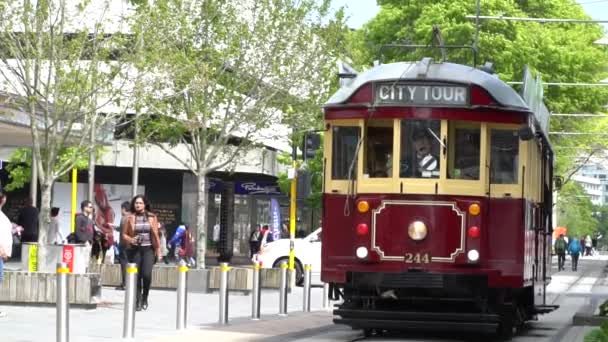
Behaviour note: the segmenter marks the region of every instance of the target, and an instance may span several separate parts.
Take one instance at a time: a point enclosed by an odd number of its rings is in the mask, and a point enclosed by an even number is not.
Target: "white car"
[[[321,264],[321,228],[319,228],[304,238],[295,238],[294,243],[296,278],[296,283],[300,285],[303,281],[303,273],[304,265],[311,264],[311,284],[321,284],[320,278]],[[256,259],[261,263],[262,268],[272,268],[279,267],[280,263],[284,261],[289,262],[290,239],[280,239],[261,246],[261,250]]]

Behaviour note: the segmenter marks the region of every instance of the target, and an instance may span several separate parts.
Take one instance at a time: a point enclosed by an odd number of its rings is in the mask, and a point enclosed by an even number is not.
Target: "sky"
[[[366,22],[375,16],[379,10],[379,6],[376,5],[376,0],[332,0],[332,7],[337,8],[344,5],[346,9],[346,14],[348,18],[347,23],[349,27],[357,29],[361,27]],[[593,19],[600,20],[608,20],[608,0],[576,0]],[[608,29],[608,24],[604,24],[604,26]]]

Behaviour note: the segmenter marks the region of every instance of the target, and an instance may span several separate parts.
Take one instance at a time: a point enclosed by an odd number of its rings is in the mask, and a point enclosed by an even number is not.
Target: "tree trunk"
[[[38,270],[41,271],[41,265],[45,265],[45,261],[47,257],[47,250],[45,246],[47,242],[47,237],[50,224],[51,199],[52,187],[53,181],[44,180],[41,186],[41,201],[39,215],[39,223],[38,246],[39,244],[38,253]]]
[[[205,174],[199,173],[197,177],[198,186],[197,191],[197,207],[196,230],[197,234],[196,249],[197,268],[205,268],[206,239],[207,213],[207,201],[208,197],[207,190],[207,180]]]

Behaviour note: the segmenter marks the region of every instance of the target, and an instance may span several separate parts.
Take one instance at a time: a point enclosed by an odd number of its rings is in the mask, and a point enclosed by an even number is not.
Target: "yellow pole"
[[[296,161],[294,157],[293,164],[293,177],[291,181],[290,202],[290,240],[289,263],[289,267],[290,271],[293,271],[295,267],[295,258],[294,245],[296,226],[296,212],[297,180]]]
[[[77,169],[75,168],[73,169],[72,170],[72,187],[71,208],[71,232],[74,233],[75,231],[75,218],[77,211]]]

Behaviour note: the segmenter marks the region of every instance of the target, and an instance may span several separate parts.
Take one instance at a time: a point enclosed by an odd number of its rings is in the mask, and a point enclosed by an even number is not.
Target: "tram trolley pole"
[[[261,292],[260,271],[261,267],[260,263],[256,261],[253,268],[253,277],[252,300],[252,320],[259,320],[260,318]]]
[[[288,280],[287,271],[288,266],[287,262],[284,261],[280,263],[281,275],[280,289],[279,314],[281,316],[287,316],[287,304],[288,300],[287,295]]]
[[[229,293],[228,288],[229,272],[230,268],[228,263],[222,262],[224,263],[220,263],[220,277],[219,300],[219,324],[224,325],[228,324],[228,299]]]
[[[182,330],[186,328],[187,324],[187,273],[189,269],[186,265],[185,261],[181,260],[178,266],[177,300],[176,325],[176,330]]]
[[[123,339],[134,339],[135,331],[135,315],[136,293],[136,282],[138,275],[138,271],[136,263],[128,263],[126,271],[126,282],[124,306],[123,327]]]
[[[69,269],[66,263],[57,263],[56,274],[56,342],[69,342],[69,309],[68,288],[69,290],[68,279]]]
[[[304,272],[303,295],[303,311],[306,312],[310,312],[311,310],[311,271],[312,267],[310,264],[306,264],[305,266],[304,264]]]

